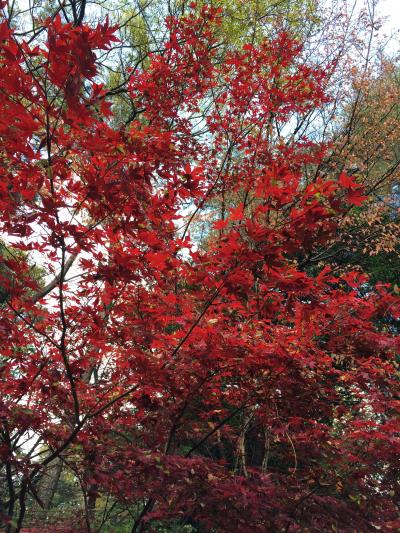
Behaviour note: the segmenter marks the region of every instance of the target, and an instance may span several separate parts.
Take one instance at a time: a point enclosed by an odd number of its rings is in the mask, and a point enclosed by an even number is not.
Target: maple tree
[[[300,44],[286,33],[227,51],[220,64],[217,41],[220,10],[193,6],[189,16],[167,18],[168,38],[162,51],[150,55],[148,67],[126,72],[134,116],[126,127],[113,127],[110,91],[98,81],[97,55],[115,42],[115,28],[106,21],[91,27],[78,16],[69,24],[56,15],[45,20],[41,42],[17,37],[5,16],[0,25],[0,114],[1,238],[16,254],[4,256],[0,277],[2,300],[0,325],[1,359],[0,442],[1,518],[8,532],[22,530],[32,504],[47,508],[39,487],[50,467],[68,470],[81,485],[85,510],[81,523],[70,517],[70,531],[98,531],[96,501],[104,494],[129,513],[131,532],[184,527],[197,531],[396,531],[400,524],[395,503],[399,495],[398,342],[391,325],[399,320],[399,299],[386,285],[368,286],[366,276],[356,271],[336,275],[327,267],[311,273],[305,269],[309,256],[336,236],[338,217],[361,205],[368,196],[358,180],[342,171],[337,179],[322,172],[310,181],[304,179],[305,168],[318,167],[329,148],[304,137],[271,139],[271,116],[280,129],[327,102],[326,85],[329,70],[303,63]],[[204,210],[209,218],[206,248],[190,236],[194,220]],[[45,284],[31,274],[35,263],[49,274]],[[221,212],[210,209],[213,199],[226,198]]]

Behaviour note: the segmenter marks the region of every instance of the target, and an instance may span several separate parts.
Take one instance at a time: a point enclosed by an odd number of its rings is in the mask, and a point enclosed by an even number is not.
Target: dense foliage
[[[0,24],[0,166],[1,238],[9,252],[2,254],[0,340],[1,345],[0,434],[1,518],[8,532],[20,531],[33,515],[49,508],[58,482],[73,502],[80,487],[83,512],[66,516],[68,531],[113,531],[113,520],[122,513],[126,531],[280,532],[309,531],[396,531],[400,526],[397,504],[399,493],[398,341],[399,299],[391,285],[372,282],[361,271],[335,270],[314,259],[336,245],[344,220],[368,200],[368,190],[344,170],[331,174],[324,163],[332,147],[304,136],[272,135],[272,122],[280,131],[328,103],[326,87],[335,65],[322,68],[303,60],[301,45],[287,32],[220,50],[221,10],[193,5],[186,16],[165,18],[168,37],[162,50],[149,54],[147,68],[138,66],[125,72],[132,115],[126,127],[114,120],[110,89],[98,80],[98,56],[116,42],[115,29],[107,20],[91,26],[78,19],[67,23],[58,15],[45,19],[39,40],[18,37],[5,18]],[[201,214],[208,228],[203,240],[193,230]],[[48,274],[47,284],[35,274],[36,264]]]

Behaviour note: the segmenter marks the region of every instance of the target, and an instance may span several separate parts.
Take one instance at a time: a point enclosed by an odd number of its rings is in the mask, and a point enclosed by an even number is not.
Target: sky
[[[400,0],[379,0],[378,8],[378,12],[380,16],[387,17],[387,20],[384,26],[383,31],[389,34],[395,31],[399,32],[399,38],[400,36]],[[29,0],[20,0],[17,4],[24,9],[29,7]],[[369,0],[355,0],[359,6]]]
[[[398,40],[400,37],[400,0],[381,0],[378,10],[379,14],[383,17],[388,17],[382,29],[382,31],[389,34],[393,32],[398,32]],[[397,46],[397,51],[399,51],[399,46]]]
[[[400,27],[400,0],[382,0],[380,10],[386,15],[390,16],[391,20],[388,22],[392,25],[395,29],[396,25],[398,30]]]

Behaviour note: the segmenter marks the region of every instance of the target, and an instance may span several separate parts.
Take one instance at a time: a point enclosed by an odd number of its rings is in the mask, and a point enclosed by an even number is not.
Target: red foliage
[[[302,270],[300,261],[334,235],[337,215],[364,200],[359,185],[343,173],[338,180],[320,177],[306,186],[303,172],[306,165],[318,165],[325,149],[305,139],[300,143],[270,141],[268,125],[272,115],[278,124],[287,124],[293,113],[305,113],[324,102],[324,72],[301,63],[299,45],[284,34],[257,47],[250,45],[227,55],[221,68],[215,68],[218,52],[212,29],[219,12],[205,9],[198,19],[167,20],[171,36],[163,54],[153,55],[148,70],[132,72],[128,90],[137,110],[143,110],[127,129],[112,129],[106,89],[96,82],[96,50],[107,48],[113,39],[112,29],[106,25],[74,27],[57,19],[47,22],[48,42],[37,48],[17,41],[4,21],[0,26],[0,199],[2,236],[14,249],[32,252],[34,259],[56,278],[45,291],[35,282],[22,255],[6,261],[1,271],[1,286],[9,293],[1,308],[0,456],[14,490],[8,503],[31,492],[41,469],[61,454],[89,486],[112,493],[123,502],[144,501],[144,509],[135,526],[157,519],[187,519],[213,531],[393,531],[399,528],[395,502],[399,495],[398,472],[400,455],[396,368],[397,340],[382,323],[398,318],[399,302],[386,287],[360,291],[366,279],[355,272],[339,278],[327,268],[314,277]],[[190,223],[183,207],[200,210],[222,194],[242,195],[242,201],[230,206],[225,217],[212,223],[206,252],[196,248],[190,238]],[[21,442],[34,433],[52,450],[48,456],[19,454]],[[206,108],[207,135],[198,135],[191,114]]]

